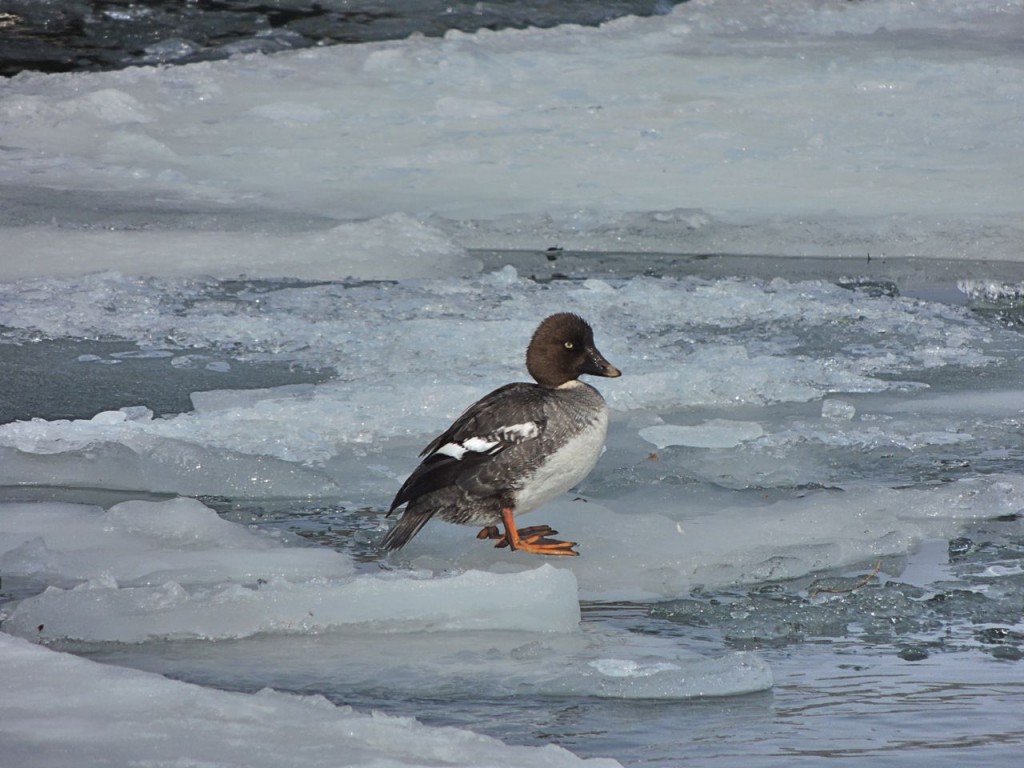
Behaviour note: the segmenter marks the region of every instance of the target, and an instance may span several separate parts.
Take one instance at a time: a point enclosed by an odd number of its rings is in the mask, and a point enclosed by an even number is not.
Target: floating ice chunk
[[[212,547],[273,549],[279,546],[277,541],[262,533],[242,527],[222,519],[211,509],[194,499],[179,498],[162,502],[153,502],[137,500],[122,502],[111,507],[98,521],[104,532],[121,531],[153,546],[164,547]]]
[[[107,411],[96,414],[91,420],[92,423],[98,425],[109,425],[124,424],[127,420],[127,414],[119,410],[117,411]]]
[[[314,252],[323,251],[322,259],[326,268],[333,261],[333,277],[355,276],[373,279],[408,279],[420,277],[436,277],[446,274],[473,273],[479,270],[479,265],[467,256],[466,252],[436,228],[422,223],[405,214],[390,214],[371,221],[339,225],[325,233],[306,236],[299,246]],[[284,274],[295,275],[295,271],[289,266]]]
[[[678,665],[667,662],[654,662],[645,664],[629,659],[597,659],[588,664],[602,674],[611,677],[646,677],[668,671],[679,670]]]
[[[1024,567],[1019,565],[1006,566],[998,564],[994,564],[985,568],[985,570],[975,576],[982,578],[1001,578],[1009,576],[1016,576],[1024,573]]]
[[[156,349],[142,349],[138,350],[131,350],[113,353],[109,356],[119,359],[157,359],[173,357],[174,353],[168,350]]]
[[[251,407],[260,401],[265,400],[294,398],[308,399],[315,394],[316,388],[311,384],[296,384],[277,387],[239,390],[214,390],[193,392],[190,396],[193,407],[196,411],[222,411],[230,409]]]
[[[971,299],[995,302],[1012,302],[1019,301],[1024,295],[1024,283],[1005,283],[995,280],[962,279],[957,282],[957,288]]]
[[[410,718],[358,713],[348,707],[336,707],[320,696],[297,696],[266,690],[251,695],[196,686],[154,674],[93,662],[68,654],[55,652],[0,633],[0,656],[5,661],[0,709],[5,764],[85,768],[114,765],[170,764],[216,765],[243,764],[251,768],[340,768],[389,764],[414,768],[443,765],[454,768],[493,765],[508,768],[570,768],[576,766],[611,768],[619,764],[612,760],[583,760],[558,747],[506,746],[495,739],[454,728],[429,728]]]
[[[162,63],[188,57],[200,50],[200,46],[189,40],[178,38],[170,38],[148,45],[143,50],[147,54],[146,61]]]
[[[42,536],[27,538],[19,544],[14,544],[10,535],[0,534],[0,571],[8,577],[20,577],[26,579],[36,579],[42,576],[53,582],[62,582],[62,575],[57,569],[50,570],[51,554]]]
[[[230,277],[287,277],[333,280],[354,277],[369,279],[403,279],[475,274],[481,264],[441,231],[405,214],[390,214],[373,220],[340,224],[329,229],[298,234],[257,235],[237,232],[164,231],[117,231],[65,233],[57,242],[51,242],[46,229],[28,227],[5,231],[4,237],[11,252],[33,253],[33,259],[3,267],[5,279],[114,270],[124,274],[177,275],[203,274]],[[80,256],[73,264],[69,263],[65,254],[72,250]],[[147,253],[147,259],[140,262],[139,253]]]
[[[488,284],[496,286],[510,286],[516,284],[519,279],[517,271],[512,265],[506,265],[500,269],[483,276],[481,280]]]
[[[51,583],[65,585],[107,577],[122,587],[156,586],[173,581],[190,587],[234,583],[254,585],[260,580],[301,581],[347,577],[355,571],[349,556],[319,547],[286,547],[273,535],[222,520],[215,512],[195,500],[182,498],[163,502],[128,501],[114,506],[107,512],[87,505],[30,503],[0,505],[0,564],[6,576],[27,576],[39,573],[49,574]]]
[[[142,440],[130,447],[113,441],[84,441],[78,445],[41,444],[29,453],[0,446],[0,483],[12,485],[33,485],[134,490],[141,492],[199,495],[226,495],[238,498],[266,498],[270,496],[299,498],[316,497],[338,498],[342,492],[337,483],[321,471],[267,456],[252,456],[214,447],[207,447],[173,440]]]
[[[1003,418],[1024,413],[1024,390],[1017,390],[965,391],[952,394],[943,394],[917,397],[910,401],[904,401],[881,407],[882,411],[888,413],[966,414]]]
[[[575,576],[570,572],[543,565],[533,570],[508,575],[473,571],[436,579],[414,574],[367,575],[339,580],[311,579],[300,583],[273,578],[254,587],[238,585],[186,589],[174,581],[155,587],[122,588],[116,585],[87,583],[71,590],[53,588],[20,602],[3,624],[8,632],[36,639],[69,639],[99,642],[142,642],[157,639],[229,639],[269,633],[306,634],[341,629],[382,632],[445,632],[481,629],[544,632],[571,632],[577,628],[580,616]]]
[[[603,658],[593,660],[584,668],[574,671],[573,679],[557,680],[551,691],[574,695],[590,695],[608,698],[643,699],[675,699],[730,695],[766,690],[773,685],[772,673],[767,663],[753,654],[735,654],[713,659],[694,659],[669,661],[646,658],[639,659]],[[560,691],[560,683],[567,687]]]
[[[854,405],[846,401],[834,399],[827,399],[822,402],[822,417],[827,419],[846,420],[852,420],[856,414],[856,409]]]
[[[441,631],[482,628],[558,632],[575,631],[580,618],[575,575],[545,565],[522,573],[500,574],[471,571],[439,579],[406,572],[356,577],[350,557],[326,548],[287,546],[270,534],[226,521],[196,500],[178,499],[165,502],[126,501],[106,511],[81,505],[11,504],[0,506],[0,563],[6,576],[47,576],[52,584],[77,586],[51,589],[20,602],[5,623],[6,630],[32,637],[138,642],[156,637],[234,638],[269,632],[310,632],[341,627],[370,627],[385,631]]]
[[[241,673],[250,685],[276,686],[281,680],[314,679],[330,690],[355,694],[379,690],[383,684],[392,694],[407,698],[436,697],[442,689],[447,700],[535,697],[581,697],[681,700],[700,697],[742,695],[772,687],[772,672],[760,657],[736,652],[710,658],[681,650],[676,638],[651,636],[588,623],[583,632],[539,633],[514,629],[392,632],[373,628],[343,628],[299,634],[264,635],[227,643],[182,646],[174,657],[148,662],[146,668],[176,677],[195,674],[215,685]],[[225,667],[234,670],[224,678]]]
[[[1018,512],[1024,498],[1024,478],[992,476],[919,489],[896,489],[855,485],[844,491],[805,492],[781,501],[708,510],[702,498],[641,488],[617,495],[613,507],[594,501],[556,501],[522,519],[520,525],[547,523],[559,531],[561,537],[579,542],[580,558],[560,558],[552,566],[571,569],[577,575],[581,597],[591,600],[645,600],[684,596],[697,585],[720,586],[800,577],[825,568],[839,568],[884,556],[905,553],[925,538],[952,535],[961,521]],[[441,570],[456,566],[494,570],[523,566],[523,554],[496,549],[476,540],[470,529],[433,521],[397,555],[419,568]]]
[[[762,427],[755,422],[744,422],[721,419],[713,419],[696,426],[687,426],[666,424],[648,426],[639,430],[640,436],[660,449],[672,446],[685,446],[703,448],[729,448],[760,437],[764,434]]]
[[[129,406],[119,409],[124,415],[126,421],[140,421],[147,422],[153,419],[154,413],[151,409],[145,406]]]
[[[172,367],[180,369],[189,368],[194,368],[203,361],[208,359],[208,355],[178,355],[171,359],[170,363]]]

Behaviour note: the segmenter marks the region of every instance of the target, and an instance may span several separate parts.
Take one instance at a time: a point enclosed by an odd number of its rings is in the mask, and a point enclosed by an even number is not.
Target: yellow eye
[[[564,345],[566,349],[571,349],[575,346],[574,345],[572,341],[565,341]]]

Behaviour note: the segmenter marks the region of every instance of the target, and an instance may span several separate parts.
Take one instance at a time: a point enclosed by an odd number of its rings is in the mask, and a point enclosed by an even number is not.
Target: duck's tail
[[[385,550],[390,551],[400,549],[412,539],[433,516],[434,511],[407,507],[402,516],[383,538],[381,545]]]

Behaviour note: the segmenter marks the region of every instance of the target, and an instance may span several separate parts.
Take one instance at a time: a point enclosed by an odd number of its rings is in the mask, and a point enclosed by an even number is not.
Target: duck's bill
[[[621,376],[621,371],[616,367],[610,363],[596,350],[592,350],[586,361],[582,372],[586,374],[612,378]]]

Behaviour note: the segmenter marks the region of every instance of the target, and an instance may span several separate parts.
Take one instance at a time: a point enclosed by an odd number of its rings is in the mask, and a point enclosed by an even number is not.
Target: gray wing
[[[453,484],[474,495],[491,496],[506,489],[509,481],[509,462],[501,455],[510,449],[540,439],[547,425],[546,419],[538,417],[537,403],[543,400],[537,384],[513,383],[497,389],[472,405],[443,433],[433,440],[421,454],[427,456],[405,482],[392,503],[390,511],[429,493]]]

